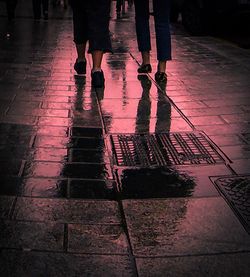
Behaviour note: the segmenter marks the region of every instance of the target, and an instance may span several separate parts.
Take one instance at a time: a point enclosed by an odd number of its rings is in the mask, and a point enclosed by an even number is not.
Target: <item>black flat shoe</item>
[[[151,73],[152,72],[152,68],[150,64],[143,64],[138,68],[137,72],[140,73]]]
[[[164,72],[160,72],[158,70],[155,74],[155,81],[160,83],[165,82],[167,82],[167,74]]]
[[[86,61],[82,61],[78,62],[77,59],[74,65],[74,68],[78,75],[79,74],[86,74]]]

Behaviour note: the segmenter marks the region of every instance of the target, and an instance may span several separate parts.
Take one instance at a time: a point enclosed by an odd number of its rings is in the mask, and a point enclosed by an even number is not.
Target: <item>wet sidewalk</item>
[[[106,80],[104,89],[93,90],[90,83],[91,61],[88,56],[87,77],[76,76],[73,67],[76,55],[72,38],[72,26],[70,10],[51,13],[48,21],[35,21],[21,10],[15,21],[9,25],[5,17],[0,17],[0,212],[1,219],[0,256],[0,276],[6,276],[181,276],[249,276],[250,270],[250,125],[250,51],[211,37],[192,37],[176,26],[172,26],[173,59],[167,66],[168,84],[156,84],[153,77],[156,67],[154,39],[152,42],[152,74],[137,76],[137,68],[140,61],[134,29],[134,10],[126,8],[126,13],[117,21],[113,7],[110,28],[114,53],[105,55],[103,66]]]

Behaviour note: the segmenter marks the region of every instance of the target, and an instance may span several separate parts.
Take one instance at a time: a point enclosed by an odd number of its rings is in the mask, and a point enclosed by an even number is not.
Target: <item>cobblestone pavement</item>
[[[172,25],[173,60],[167,64],[168,81],[166,87],[155,83],[153,78],[156,67],[154,39],[152,42],[152,74],[137,77],[137,68],[140,61],[134,30],[134,12],[132,7],[117,21],[113,7],[110,27],[114,53],[106,55],[103,64],[106,81],[104,90],[92,90],[90,83],[90,58],[86,77],[74,75],[73,65],[76,56],[72,39],[71,11],[60,9],[49,13],[49,21],[33,21],[30,14],[30,7],[25,9],[24,1],[20,1],[15,21],[9,24],[4,16],[0,17],[0,213],[1,220],[0,255],[0,276],[174,276],[249,276],[250,240],[250,128],[250,51],[211,37],[192,37]]]

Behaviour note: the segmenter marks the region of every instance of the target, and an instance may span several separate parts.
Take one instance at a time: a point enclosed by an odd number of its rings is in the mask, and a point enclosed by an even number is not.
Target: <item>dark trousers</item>
[[[157,55],[157,60],[162,61],[171,60],[171,40],[169,20],[170,0],[153,0],[153,11],[155,26],[156,37]],[[137,35],[138,49],[142,52],[151,50],[150,36],[149,17],[150,16],[149,11],[149,0],[134,0],[135,10],[136,32]]]
[[[5,0],[6,4],[7,14],[9,20],[13,19],[15,16],[15,12],[17,4],[17,0]]]
[[[89,1],[81,0],[74,0],[70,2],[72,7],[73,13],[74,40],[75,44],[83,44],[89,41],[89,48],[88,52],[90,53],[96,50],[100,50],[104,52],[111,52],[112,48],[111,43],[109,32],[109,26],[110,12],[111,0],[93,0]]]
[[[48,13],[49,0],[32,0],[33,6],[33,13],[35,18],[39,19],[41,16],[41,11],[45,17],[46,15],[47,17]]]

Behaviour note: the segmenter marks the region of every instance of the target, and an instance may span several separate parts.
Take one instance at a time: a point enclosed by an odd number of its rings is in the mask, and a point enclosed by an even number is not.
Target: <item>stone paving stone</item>
[[[47,126],[43,125],[45,126],[39,126],[37,129],[37,134],[40,135],[46,135],[58,137],[68,137],[68,127],[64,126],[63,127],[57,126]]]
[[[74,179],[70,179],[69,184],[69,188],[68,197],[71,198],[95,199],[103,199],[116,200],[117,198],[116,184],[114,181],[100,180],[88,180]]]
[[[15,101],[11,103],[10,110],[9,109],[8,114],[11,114],[16,115],[22,112],[23,112],[23,115],[30,115],[30,111],[31,112],[35,109],[39,108],[41,104],[39,101],[25,101],[22,99],[23,101]]]
[[[206,134],[210,136],[223,134],[227,136],[227,135],[238,134],[242,132],[247,132],[249,131],[249,127],[248,124],[241,124],[237,123],[239,124],[230,124],[212,125],[208,125],[210,124],[204,125],[200,125],[198,129],[201,130],[203,130]]]
[[[213,197],[211,198],[185,199],[153,200],[125,200],[123,203],[133,254],[137,257],[149,257],[181,255],[192,255],[228,253],[242,251],[250,251],[250,238],[238,220],[222,198]]]
[[[246,143],[243,138],[236,134],[228,135],[223,134],[219,135],[209,136],[210,140],[211,140],[217,145],[220,147],[223,146],[232,146],[241,145],[245,145]]]
[[[207,116],[203,115],[205,116],[189,116],[188,118],[195,127],[196,125],[198,129],[200,125],[220,125],[224,123],[224,120],[219,116]]]
[[[0,195],[7,195],[18,196],[22,195],[22,180],[20,177],[6,176],[6,175],[2,177],[1,178]]]
[[[214,165],[190,166],[177,166],[176,169],[178,170],[179,174],[183,174],[187,176],[193,180],[195,184],[195,185],[192,192],[192,197],[204,197],[219,196],[218,192],[209,178],[210,176],[219,175],[226,175],[231,173],[229,169],[223,164],[216,164]]]
[[[5,144],[0,146],[0,161],[6,162],[7,163],[11,163],[11,160],[15,159],[13,158],[14,156],[17,161],[19,160],[26,159],[32,155],[32,151],[28,147],[18,146],[18,143],[15,147],[14,143],[14,141],[12,145],[11,139],[10,137],[10,143],[9,145]],[[15,160],[14,165],[16,162]]]
[[[231,165],[230,163],[230,167],[238,174],[249,174],[250,172],[250,159],[238,159],[240,160],[235,160]]]
[[[235,161],[235,160],[242,159],[250,159],[250,145],[239,145],[237,146],[221,146],[222,151],[231,159]]]
[[[17,115],[5,115],[1,120],[3,123],[16,124],[34,125],[35,125],[37,121],[37,117],[33,116],[27,116],[21,115],[23,116]]]
[[[69,158],[71,162],[75,162],[96,163],[103,163],[109,159],[107,153],[106,153],[101,150],[75,149],[70,149]]]
[[[53,136],[36,136],[34,143],[34,147],[38,147],[55,148],[67,148],[67,146],[69,142],[70,138],[66,138]]]
[[[136,262],[138,270],[138,276],[143,277],[163,276],[174,277],[205,277],[203,276],[211,277],[215,276],[218,277],[224,277],[228,276],[239,277],[249,277],[250,268],[249,261],[250,257],[250,253],[236,253],[234,254],[224,254],[209,256],[210,255],[202,256],[176,257],[164,258],[137,258]]]
[[[21,185],[21,196],[33,197],[54,198],[66,198],[67,196],[67,188],[68,180],[64,179],[58,179],[36,178],[29,178],[27,179],[23,179]]]
[[[0,231],[1,229],[0,247],[3,248],[33,249],[40,250],[44,250],[63,251],[64,224],[41,223],[30,222],[10,221],[6,221],[1,220]]]
[[[117,225],[90,225],[68,224],[68,252],[80,253],[107,254],[118,254],[129,255],[129,247],[125,232],[121,226]]]
[[[0,253],[0,276],[26,277],[41,276],[56,277],[60,276],[64,277],[75,276],[110,277],[120,276],[123,277],[137,277],[133,263],[129,257],[124,255],[78,255],[55,253],[50,253],[27,251],[3,250]]]
[[[28,158],[27,158],[28,160],[37,161],[42,161],[61,162],[67,162],[68,160],[67,153],[68,153],[67,149],[55,148],[36,148],[31,150],[30,149],[30,154]],[[59,144],[58,146],[60,146]]]
[[[13,218],[19,220],[42,221],[55,221],[63,223],[70,223],[93,224],[121,224],[121,218],[120,213],[118,207],[118,203],[114,201],[92,200],[77,200],[34,198],[18,198],[17,201],[13,216]]]
[[[38,126],[48,125],[51,126],[69,126],[70,120],[69,118],[55,117],[39,117],[38,122]]]
[[[138,118],[134,119],[129,118],[105,118],[105,123],[108,133],[132,133],[165,132],[188,132],[193,130],[186,121],[182,118],[173,118],[171,121],[167,114],[165,119],[161,120],[154,118],[149,118],[147,122],[147,120],[140,121]]]
[[[0,218],[3,219],[7,219],[9,216],[11,208],[15,199],[15,197],[5,196],[0,196]]]
[[[182,112],[187,116],[215,116],[231,115],[236,114],[236,116],[237,116],[244,113],[244,106],[240,107],[223,107],[223,109],[221,109],[221,107],[212,108],[208,108],[208,106],[206,109],[202,108],[193,109],[189,108],[182,109]]]
[[[9,157],[11,158],[6,161],[0,161],[0,179],[6,176],[18,176],[21,170],[23,162],[22,160],[15,160],[14,157]]]

